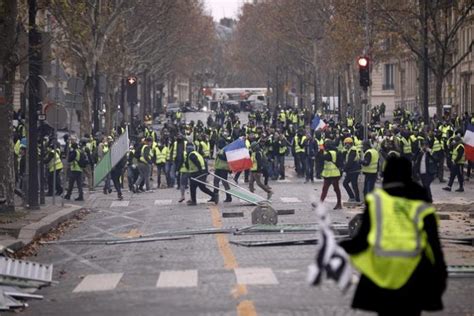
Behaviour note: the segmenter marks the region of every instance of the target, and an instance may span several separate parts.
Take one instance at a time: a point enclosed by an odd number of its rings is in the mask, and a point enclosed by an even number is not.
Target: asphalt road
[[[44,245],[32,260],[54,264],[54,279],[60,283],[38,291],[46,297],[41,301],[33,301],[22,314],[35,316],[94,315],[301,315],[371,315],[349,309],[354,287],[344,295],[330,282],[313,289],[306,284],[306,271],[315,254],[315,245],[248,248],[231,244],[231,240],[266,240],[298,237],[307,238],[315,235],[285,235],[281,234],[236,236],[224,234],[195,236],[189,239],[116,245]],[[100,190],[87,196],[90,214],[64,235],[61,239],[131,237],[141,234],[151,234],[158,231],[228,227],[243,227],[251,224],[252,207],[236,200],[216,206],[205,203],[208,197],[198,191],[198,205],[192,207],[177,203],[179,192],[175,189],[159,189],[152,193],[134,194],[124,192],[124,201],[117,201],[115,194],[103,195]],[[272,199],[274,209],[295,209],[295,215],[279,216],[279,223],[307,223],[316,221],[309,204],[311,200],[319,198],[322,182],[304,184],[302,179],[297,179],[290,169],[288,179],[283,182],[270,182],[276,194]],[[470,279],[450,279],[448,290],[444,297],[445,311],[432,315],[474,315],[474,282]],[[433,189],[434,198],[449,201],[470,198],[474,188],[469,183],[464,194],[443,192],[441,184],[435,183]],[[361,210],[355,209],[331,211],[332,221],[346,223]],[[222,212],[244,212],[244,217],[222,218]],[[331,209],[335,204],[335,194],[330,190],[327,201]],[[473,256],[467,259],[474,264]]]

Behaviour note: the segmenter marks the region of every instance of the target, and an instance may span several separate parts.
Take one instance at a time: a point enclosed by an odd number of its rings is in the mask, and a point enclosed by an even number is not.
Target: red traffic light
[[[129,76],[127,79],[127,83],[130,85],[134,85],[137,81],[137,78],[134,76]]]
[[[361,67],[367,67],[369,63],[369,61],[367,57],[359,57],[358,61],[358,65]]]

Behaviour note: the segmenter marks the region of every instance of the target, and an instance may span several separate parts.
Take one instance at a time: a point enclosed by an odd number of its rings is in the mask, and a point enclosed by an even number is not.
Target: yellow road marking
[[[237,307],[237,315],[240,316],[257,316],[257,313],[254,305],[252,301],[248,300],[243,300],[245,301],[240,302]]]
[[[137,238],[142,236],[144,234],[138,230],[134,228],[135,229],[131,229],[129,232],[125,233],[119,233],[115,234],[116,236],[126,238]]]
[[[227,236],[224,234],[215,234],[216,239],[220,253],[224,260],[224,265],[226,269],[233,269],[238,268],[238,263],[235,256],[232,251]],[[257,316],[257,313],[254,304],[251,300],[242,300],[237,306],[237,316]],[[211,205],[209,208],[211,212],[212,223],[215,228],[222,228],[222,219],[218,207],[215,205]],[[246,285],[242,284],[238,284],[232,289],[231,293],[234,298],[237,299],[248,294],[248,290]]]

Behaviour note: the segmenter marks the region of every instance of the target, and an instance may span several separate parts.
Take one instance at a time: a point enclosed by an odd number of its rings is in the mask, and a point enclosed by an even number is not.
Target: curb
[[[49,215],[43,218],[39,221],[25,226],[20,231],[17,239],[5,240],[2,246],[11,250],[16,251],[20,249],[33,241],[37,237],[47,232],[61,223],[70,219],[84,209],[84,206],[74,205],[70,204],[66,204],[64,208],[57,212]]]

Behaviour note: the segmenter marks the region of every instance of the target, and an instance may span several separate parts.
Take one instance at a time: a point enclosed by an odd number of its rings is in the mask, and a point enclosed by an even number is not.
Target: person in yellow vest
[[[378,151],[371,146],[370,141],[363,141],[363,149],[364,153],[363,158],[361,162],[362,166],[362,172],[365,176],[364,181],[364,188],[363,190],[364,196],[373,191],[377,178],[378,169],[379,155]]]
[[[354,145],[352,137],[348,137],[344,139],[345,154],[344,165],[344,171],[346,174],[343,182],[343,186],[348,194],[349,196],[349,202],[361,202],[359,191],[358,183],[358,179],[360,172],[361,168],[360,163],[360,153]]]
[[[293,142],[294,150],[295,166],[296,172],[298,177],[304,177],[306,169],[306,160],[305,149],[307,137],[304,134],[304,130],[300,128],[297,133],[294,137]]]
[[[209,195],[212,198],[208,201],[216,203],[216,199],[214,193],[202,182],[206,182],[207,166],[206,162],[200,153],[196,151],[194,145],[188,144],[186,147],[186,151],[187,155],[185,165],[186,163],[186,168],[189,175],[190,183],[190,194],[191,198],[186,204],[190,206],[197,205],[196,192],[198,187],[203,192]],[[195,180],[193,180],[198,178],[199,182]]]
[[[337,198],[337,203],[333,210],[342,209],[341,197],[341,193],[339,185],[339,180],[341,176],[341,173],[337,165],[337,155],[338,155],[334,141],[330,140],[326,140],[325,144],[325,148],[323,153],[324,165],[321,175],[324,179],[323,186],[320,198],[320,201],[324,202],[328,192],[329,187],[332,185],[336,194]]]
[[[62,195],[63,189],[61,183],[61,179],[60,175],[63,169],[63,165],[60,154],[61,154],[60,149],[59,142],[55,144],[51,141],[48,147],[48,151],[44,162],[47,166],[48,174],[48,191],[46,196],[53,196],[55,190],[57,195]],[[54,185],[56,187],[53,187],[53,182],[55,182]]]
[[[221,181],[226,191],[231,189],[229,184],[227,181],[229,173],[229,167],[227,163],[227,159],[223,149],[227,145],[224,139],[220,139],[217,144],[218,153],[217,151],[214,167],[215,171],[216,177],[214,177],[213,185],[217,188],[219,187],[219,184]],[[213,201],[218,203],[219,199],[219,190],[214,188],[214,197]],[[224,201],[225,203],[232,202],[232,196],[228,193],[226,193],[226,198]]]
[[[460,136],[455,136],[454,138],[453,149],[454,147],[451,157],[451,164],[450,177],[448,183],[446,187],[442,189],[446,191],[451,191],[452,186],[454,182],[455,177],[457,177],[459,183],[459,187],[455,192],[464,192],[464,180],[463,173],[464,165],[466,161],[465,158],[464,145]]]
[[[169,153],[169,148],[163,144],[160,138],[158,138],[156,146],[153,149],[153,153],[154,161],[156,165],[157,169],[157,188],[158,190],[161,186],[161,174],[165,175],[165,167],[166,163]],[[167,187],[171,184],[167,183]]]
[[[77,139],[74,135],[70,137],[71,143],[69,152],[68,157],[68,163],[70,164],[69,181],[67,192],[63,199],[70,200],[71,196],[74,185],[76,183],[79,195],[74,201],[84,201],[83,193],[82,168],[80,165],[81,157],[82,154],[77,143]]]
[[[134,189],[135,193],[142,192],[146,192],[142,189],[144,184],[147,191],[151,191],[150,182],[150,168],[152,161],[152,152],[151,148],[153,140],[149,137],[144,140],[142,145],[140,148],[140,153],[137,164],[137,168],[139,173],[138,179],[136,180]]]
[[[253,142],[250,147],[251,155],[252,165],[250,173],[249,186],[249,190],[253,193],[255,190],[254,183],[255,185],[255,181],[259,187],[267,193],[267,199],[270,200],[273,194],[272,188],[262,182],[262,174],[266,164],[264,155],[260,146],[258,142]]]
[[[421,310],[438,311],[443,309],[442,295],[446,287],[447,274],[445,262],[438,235],[437,218],[434,207],[428,203],[429,199],[425,190],[411,179],[411,163],[406,158],[392,157],[388,161],[384,176],[382,189],[377,189],[366,196],[366,207],[363,213],[360,228],[352,239],[339,243],[350,256],[353,266],[362,273],[352,303],[353,308],[376,312],[380,315],[421,315]]]
[[[444,142],[442,138],[442,134],[440,131],[436,130],[432,139],[430,146],[432,150],[432,154],[435,159],[437,166],[437,175],[439,179],[439,182],[442,183],[446,182],[444,179],[444,165],[445,157]]]
[[[182,203],[185,199],[185,194],[186,190],[188,187],[189,177],[189,173],[185,163],[187,158],[187,154],[186,150],[185,150],[181,153],[183,162],[180,166],[178,170],[179,174],[180,174],[179,181],[180,181],[179,185],[179,189],[181,194],[181,198],[177,202]]]

